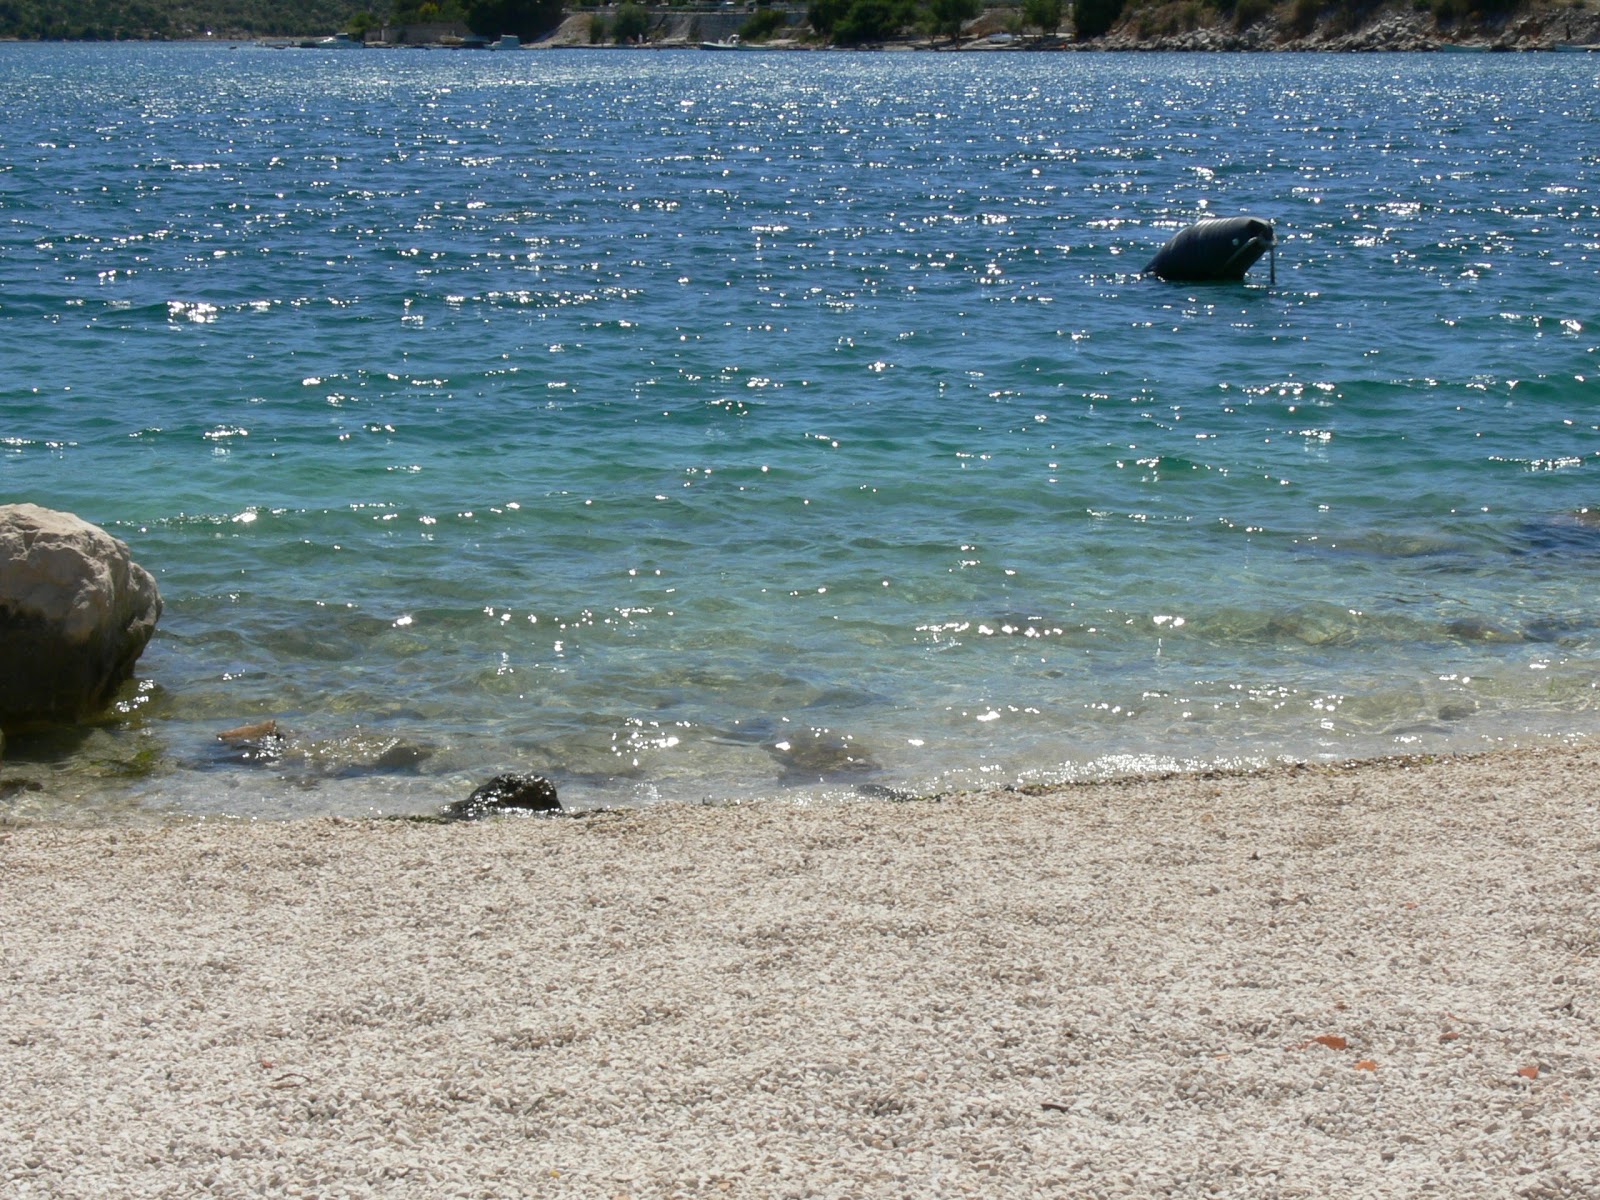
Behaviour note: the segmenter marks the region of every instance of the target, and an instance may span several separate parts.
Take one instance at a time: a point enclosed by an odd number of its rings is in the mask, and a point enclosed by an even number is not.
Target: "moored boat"
[[[320,49],[363,49],[363,42],[347,33],[342,32],[326,38],[308,40],[300,43],[301,48]]]

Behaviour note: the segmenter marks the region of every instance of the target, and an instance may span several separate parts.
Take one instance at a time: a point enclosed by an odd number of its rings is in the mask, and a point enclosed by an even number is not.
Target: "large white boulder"
[[[0,726],[13,727],[38,722],[72,722],[103,708],[126,679],[153,633],[163,607],[153,576],[132,561],[126,544],[73,515],[28,504],[0,505]]]

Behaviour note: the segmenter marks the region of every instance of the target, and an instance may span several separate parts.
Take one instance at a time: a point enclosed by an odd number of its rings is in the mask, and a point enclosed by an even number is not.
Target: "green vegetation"
[[[1499,20],[1519,8],[1519,0],[1432,0],[1426,7],[1431,8],[1432,14],[1439,23],[1444,24],[1461,21]],[[1580,3],[1574,3],[1572,7],[1579,10],[1584,6]]]
[[[0,0],[0,37],[88,40],[173,39],[213,36],[221,37],[304,36],[344,31],[359,34],[383,24],[459,22],[490,37],[509,32],[528,39],[554,28],[561,18],[562,0],[235,0]]]
[[[786,29],[788,24],[786,16],[782,11],[771,8],[760,8],[743,23],[739,31],[740,38],[747,42],[764,42],[777,33]]]
[[[512,33],[523,39],[534,38],[558,25],[562,16],[562,0],[393,0],[389,18],[393,25],[452,23],[466,24],[473,32],[491,37]]]
[[[1236,0],[1231,9],[1231,19],[1234,30],[1242,30],[1262,20],[1274,10],[1273,0]]]
[[[1074,9],[1076,32],[1079,39],[1098,37],[1109,31],[1121,15],[1124,4],[1123,0],[1075,0]]]
[[[918,13],[914,0],[854,0],[835,31],[835,39],[839,44],[848,46],[884,42],[917,23]]]
[[[385,25],[460,24],[490,38],[512,33],[528,42],[558,26],[565,9],[591,9],[597,0],[451,0],[0,0],[0,38],[96,40],[314,36],[342,30],[358,36]],[[1305,36],[1317,31],[1336,34],[1359,29],[1375,16],[1385,0],[808,0],[807,19],[818,40],[842,46],[876,45],[919,30],[953,40],[986,3],[1004,7],[999,19],[1014,33],[1056,34],[1068,13],[1078,40],[1096,39],[1118,28],[1150,40],[1207,27],[1242,31],[1271,20],[1281,35]],[[1510,14],[1527,9],[1532,0],[1410,0],[1410,8],[1461,35],[1475,25],[1500,25]],[[632,0],[591,19],[591,41],[627,43],[647,38],[652,25],[649,9]],[[789,27],[784,12],[762,6],[753,11],[739,32],[744,41],[759,42]],[[1572,9],[1592,11],[1592,0],[1570,0]],[[674,8],[687,0],[654,0]]]
[[[40,39],[83,39],[87,40],[162,39],[202,37],[213,31],[217,36],[282,36],[327,33],[351,28],[358,15],[369,11],[369,0],[0,0],[0,36]]]
[[[629,44],[642,40],[650,28],[650,17],[644,7],[630,0],[618,8],[611,29],[614,41],[618,44]]]
[[[1302,36],[1309,33],[1314,27],[1323,7],[1322,0],[1292,0],[1288,22],[1288,27],[1295,33]]]
[[[1078,0],[1078,37],[1093,38],[1119,25],[1129,28],[1137,38],[1153,40],[1208,26],[1227,26],[1236,32],[1275,18],[1279,30],[1292,37],[1306,37],[1317,31],[1333,35],[1347,34],[1363,28],[1385,10],[1384,0]],[[1499,27],[1510,14],[1530,8],[1528,0],[1409,0],[1413,11],[1430,15],[1440,27],[1460,25]],[[1589,0],[1571,0],[1571,7],[1582,12]]]
[[[396,0],[391,9],[392,21],[398,25],[466,22],[466,12],[460,0]]]
[[[838,23],[848,6],[848,0],[810,0],[807,10],[807,22],[816,33],[825,40],[831,38]]]
[[[536,38],[559,25],[563,14],[563,0],[465,0],[466,23],[476,33],[491,37],[512,33],[525,41]]]
[[[919,14],[915,0],[813,0],[808,9],[808,21],[820,36],[837,44],[847,46],[881,43],[897,35],[902,30],[917,25]]]
[[[1021,12],[1021,22],[1024,27],[1031,27],[1044,35],[1054,34],[1060,27],[1063,15],[1063,0],[1024,0]]]
[[[982,11],[981,0],[925,0],[925,24],[934,34],[942,34],[953,42],[958,39],[964,23],[977,17]]]

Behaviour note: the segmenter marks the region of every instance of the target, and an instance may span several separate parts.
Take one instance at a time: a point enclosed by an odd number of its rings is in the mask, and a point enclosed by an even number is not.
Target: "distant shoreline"
[[[1101,36],[1077,41],[1070,29],[1046,35],[1018,28],[1017,8],[990,8],[965,25],[961,40],[952,42],[921,33],[850,48],[819,41],[804,24],[788,28],[805,34],[724,47],[750,16],[742,9],[695,10],[646,6],[651,24],[642,44],[616,45],[591,41],[591,21],[614,15],[615,7],[567,11],[559,27],[516,48],[522,51],[561,49],[630,50],[697,50],[707,44],[749,52],[878,51],[952,53],[1133,53],[1159,51],[1344,52],[1523,52],[1600,51],[1600,10],[1555,5],[1539,0],[1492,18],[1452,18],[1450,4],[1438,2],[1426,7],[1397,0],[1357,12],[1332,3],[1320,6],[1303,0],[1263,8],[1242,22],[1239,8],[1217,9],[1172,4],[1124,8],[1123,15]],[[299,48],[309,41],[331,38],[331,31],[266,35],[236,31],[212,36],[127,38],[120,40],[147,43]],[[480,41],[446,34],[442,39],[416,42],[371,40],[357,49],[487,49]],[[32,39],[0,35],[0,42],[66,42],[88,44],[111,40],[92,38]]]
[[[994,55],[1033,54],[1101,54],[1127,56],[1154,53],[1304,54],[1463,53],[1600,53],[1600,43],[1546,45],[1434,41],[1418,45],[1373,46],[1265,47],[1169,45],[1163,41],[1135,44],[1105,39],[1081,43],[1066,42],[1056,45],[936,45],[903,43],[857,47],[800,44],[760,46],[760,52],[783,54],[971,54]],[[234,50],[246,47],[302,50],[296,45],[277,46],[272,43],[297,39],[242,37],[238,38],[54,39],[0,37],[0,45],[204,46]],[[684,42],[634,45],[534,44],[522,46],[523,51],[551,52],[648,53],[701,52],[701,47]],[[463,48],[439,44],[375,45],[364,48],[374,52],[452,52]]]

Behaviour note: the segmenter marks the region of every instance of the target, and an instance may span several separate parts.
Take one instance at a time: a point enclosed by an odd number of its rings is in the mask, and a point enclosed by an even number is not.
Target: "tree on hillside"
[[[1062,0],[1024,0],[1022,11],[1022,19],[1024,26],[1035,28],[1045,35],[1055,34],[1060,28],[1063,11]]]
[[[909,0],[851,0],[831,26],[832,39],[839,44],[849,46],[886,41],[903,28],[914,23],[916,14]]]
[[[1120,16],[1123,8],[1123,0],[1074,0],[1074,20],[1077,38],[1082,39],[1098,37],[1108,32]]]
[[[926,0],[926,11],[928,24],[935,34],[944,34],[952,43],[958,39],[964,23],[978,16],[981,11],[981,0]]]
[[[848,0],[810,0],[807,10],[807,22],[818,35],[825,39],[831,39],[833,32],[848,7]]]
[[[404,25],[465,22],[466,14],[459,0],[397,0],[392,11],[392,20],[397,25]]]
[[[344,28],[358,11],[374,6],[372,0],[125,0],[0,0],[0,37],[45,38],[134,39],[197,37],[212,33],[218,36],[327,33]]]
[[[786,12],[769,7],[758,7],[757,11],[748,18],[740,27],[739,34],[741,40],[748,42],[765,42],[775,33],[786,29],[788,22]]]
[[[617,11],[612,29],[614,41],[618,44],[630,44],[642,41],[650,29],[650,15],[641,5],[630,0],[626,0]]]
[[[491,37],[511,33],[527,41],[551,31],[560,24],[563,13],[563,0],[466,0],[466,23],[476,33]]]

